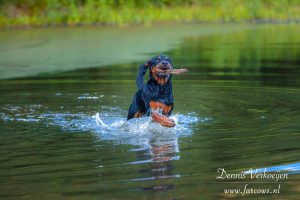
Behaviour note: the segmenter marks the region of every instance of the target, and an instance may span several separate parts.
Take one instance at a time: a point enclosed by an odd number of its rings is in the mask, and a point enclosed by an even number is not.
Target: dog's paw
[[[153,121],[160,123],[162,126],[169,127],[174,127],[176,125],[174,120],[167,117],[167,116],[162,115],[158,114],[160,113],[152,112],[152,117]]]

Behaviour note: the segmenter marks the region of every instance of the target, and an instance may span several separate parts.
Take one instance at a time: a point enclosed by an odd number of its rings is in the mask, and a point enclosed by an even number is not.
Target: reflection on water
[[[268,167],[256,169],[254,170],[259,173],[260,172],[288,172],[292,174],[299,174],[300,172],[300,163],[298,162],[299,163],[294,163],[282,165]]]
[[[151,160],[151,164],[149,169],[140,170],[140,173],[149,173],[149,176],[154,180],[166,179],[173,178],[179,178],[181,174],[173,174],[173,169],[174,167],[171,161],[174,160],[179,160],[180,156],[175,154],[179,154],[179,150],[177,138],[171,139],[170,138],[166,141],[162,140],[158,138],[156,138],[149,142],[149,149],[143,151],[139,151],[137,154],[139,160],[147,160],[145,159]],[[152,186],[143,188],[145,190],[155,190],[153,191],[162,190],[170,190],[174,189],[174,184],[162,184],[158,181],[156,181],[157,185]]]
[[[111,65],[139,61],[149,59],[148,55],[154,52],[163,52],[168,50],[181,43],[184,38],[192,36],[207,35],[219,33],[227,33],[255,28],[253,25],[240,25],[234,24],[223,27],[216,25],[183,24],[179,25],[159,25],[154,28],[141,26],[117,28],[111,27],[83,27],[38,29],[18,30],[12,30],[0,31],[0,68],[4,71],[0,75],[0,79],[23,77],[58,71],[68,71],[80,68],[86,68]]]

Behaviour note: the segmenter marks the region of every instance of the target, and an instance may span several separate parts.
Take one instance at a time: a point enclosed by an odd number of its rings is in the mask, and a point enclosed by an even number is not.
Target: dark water
[[[62,72],[43,73],[38,75],[0,80],[0,199],[240,199],[300,199],[300,144],[300,111],[300,40],[299,27],[291,25],[277,26],[263,25],[226,33],[184,36],[179,44],[160,52],[171,56],[176,66],[188,66],[190,72],[186,75],[174,77],[173,82],[175,105],[173,118],[177,121],[177,126],[171,129],[163,128],[153,123],[147,118],[125,122],[127,110],[136,89],[134,82],[138,65],[145,60],[124,64],[112,65]],[[279,179],[253,178],[248,175],[243,179],[235,178],[217,179],[219,168],[223,168],[229,174],[237,174],[252,169],[262,173],[264,169],[271,174],[288,174],[288,178]],[[243,194],[245,184],[247,188],[268,189],[274,194]],[[225,194],[224,189],[242,189],[238,194]],[[1,62],[3,74],[13,62]],[[153,51],[145,56],[149,58],[159,52]],[[80,53],[84,54],[89,48],[85,45]],[[272,191],[280,186],[279,192]],[[219,29],[228,29],[225,25]],[[32,62],[29,58],[23,62]],[[88,40],[83,34],[84,41]]]

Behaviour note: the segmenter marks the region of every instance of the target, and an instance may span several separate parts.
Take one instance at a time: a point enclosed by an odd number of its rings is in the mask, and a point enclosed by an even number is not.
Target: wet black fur
[[[166,55],[160,55],[153,58],[146,63],[140,66],[136,82],[138,90],[134,96],[132,103],[129,109],[128,114],[127,120],[128,120],[134,117],[135,113],[140,112],[144,113],[144,115],[149,116],[151,110],[149,105],[150,101],[158,101],[168,106],[172,106],[171,111],[166,116],[170,116],[173,109],[173,102],[172,85],[171,81],[172,75],[168,75],[168,80],[166,84],[162,85],[158,84],[157,82],[151,73],[151,68],[159,63],[163,62],[167,62],[173,67],[172,61]],[[149,79],[145,85],[144,82],[144,76],[148,69],[150,71],[149,75]]]

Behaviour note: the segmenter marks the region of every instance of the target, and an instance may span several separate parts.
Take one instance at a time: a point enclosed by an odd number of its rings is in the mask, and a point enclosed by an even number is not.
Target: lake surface
[[[197,25],[189,24],[146,27],[109,28],[91,27],[0,31],[0,37],[0,134],[0,199],[187,199],[299,199],[300,195],[300,131],[300,28],[296,25]],[[173,86],[175,103],[173,117],[177,122],[176,127],[171,129],[160,127],[148,118],[126,121],[127,111],[136,90],[135,81],[138,65],[160,53],[169,55],[177,67],[187,66],[190,72],[181,76],[173,76]],[[251,169],[276,174],[288,174],[288,178],[272,179],[252,177],[245,172]],[[221,167],[229,174],[244,174],[245,178],[217,179]],[[250,192],[243,194],[245,187],[270,190],[270,194],[254,194]],[[225,193],[226,189],[242,189],[236,194]]]

